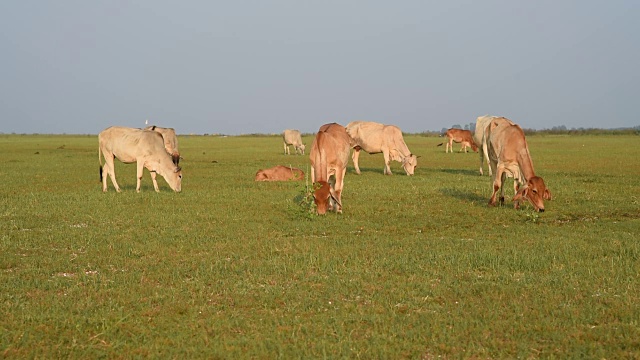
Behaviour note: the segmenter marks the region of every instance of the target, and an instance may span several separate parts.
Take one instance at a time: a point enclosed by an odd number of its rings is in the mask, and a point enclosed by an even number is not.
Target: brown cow
[[[139,192],[142,175],[145,167],[150,171],[155,191],[159,192],[155,174],[160,174],[174,191],[181,192],[182,169],[174,164],[171,157],[165,150],[163,138],[160,133],[153,131],[114,126],[103,130],[99,135],[99,152],[100,174],[103,185],[103,192],[107,192],[107,176],[109,176],[117,192],[121,191],[116,181],[114,166],[114,158],[118,159],[124,163],[137,163],[137,180],[136,191]],[[105,160],[104,171],[102,164],[102,154]]]
[[[450,150],[453,154],[453,150],[452,146],[453,142],[457,143],[461,143],[461,148],[459,152],[467,152],[467,147],[471,147],[474,152],[478,152],[478,148],[475,143],[471,132],[472,131],[452,128],[447,130],[445,134],[449,138],[445,148],[445,154]],[[441,143],[436,146],[440,146],[444,143]]]
[[[262,169],[257,172],[255,177],[255,181],[298,181],[304,179],[304,172],[301,170],[296,168],[280,165],[270,168],[266,169]]]
[[[314,185],[314,201],[317,207],[317,213],[321,215],[326,213],[327,209],[331,208],[339,213],[342,213],[341,193],[344,185],[344,178],[348,161],[350,148],[350,139],[344,127],[335,123],[322,125],[314,138],[310,152],[311,170],[311,180]]]
[[[390,168],[390,160],[401,162],[404,169],[407,175],[413,175],[414,171],[417,166],[417,156],[412,154],[404,141],[401,130],[397,126],[363,121],[353,121],[347,125],[346,130],[352,141],[352,146],[354,150],[352,157],[355,169],[357,174],[361,174],[358,163],[359,155],[361,149],[370,154],[383,153],[385,163],[384,174],[392,175]]]
[[[166,150],[172,157],[173,163],[177,166],[179,163],[180,158],[180,154],[178,148],[178,143],[177,136],[173,128],[166,128],[160,127],[153,125],[155,126],[149,126],[144,128],[144,130],[148,130],[155,131],[161,134],[164,141],[164,145]]]
[[[509,119],[498,117],[492,119],[487,129],[487,139],[490,164],[493,174],[493,192],[489,202],[489,206],[496,206],[496,194],[500,189],[500,205],[504,204],[503,186],[507,176],[514,178],[514,187],[517,191],[514,197],[514,208],[519,208],[519,202],[523,198],[530,202],[536,211],[544,212],[544,200],[551,200],[551,191],[547,189],[543,179],[535,175],[533,165],[523,130]]]

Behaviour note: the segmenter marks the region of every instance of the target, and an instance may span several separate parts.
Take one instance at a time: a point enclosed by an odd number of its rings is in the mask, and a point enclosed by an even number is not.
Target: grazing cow
[[[280,165],[270,168],[266,169],[262,169],[257,172],[255,177],[255,181],[298,181],[304,179],[304,172],[301,170],[296,168]]]
[[[489,166],[489,163],[487,138],[486,137],[488,127],[492,119],[497,118],[497,116],[484,115],[477,118],[475,130],[473,137],[475,143],[477,147],[482,148],[482,151],[479,153],[480,157],[480,166],[479,170],[481,175],[483,175],[483,162],[486,158],[487,165]],[[488,167],[490,177],[492,174],[492,167]]]
[[[314,138],[310,152],[311,170],[311,180],[314,185],[314,201],[317,207],[317,213],[321,215],[326,213],[329,207],[342,214],[341,192],[343,188],[350,147],[350,139],[344,127],[335,123],[322,125]],[[329,179],[333,176],[332,180]]]
[[[99,152],[100,174],[103,185],[103,192],[107,192],[107,176],[109,176],[117,192],[121,191],[116,181],[114,167],[114,158],[118,159],[124,163],[137,163],[137,180],[136,191],[139,192],[142,175],[145,167],[150,171],[155,191],[159,192],[155,174],[160,174],[174,191],[180,192],[182,175],[181,168],[174,164],[171,157],[165,150],[163,138],[160,133],[153,131],[114,126],[103,130],[99,135]],[[101,154],[105,158],[104,172],[103,170]]]
[[[361,174],[358,163],[359,155],[361,149],[370,154],[383,153],[385,163],[384,174],[392,175],[390,164],[391,160],[401,162],[404,169],[407,175],[413,175],[414,171],[417,166],[417,157],[411,153],[403,139],[401,130],[396,126],[364,121],[353,121],[347,125],[346,129],[348,134],[352,140],[352,146],[354,150],[352,157],[355,169],[357,174]]]
[[[546,186],[543,179],[535,175],[533,165],[523,130],[516,124],[506,118],[496,117],[491,119],[490,123],[487,129],[487,138],[490,166],[493,172],[493,192],[489,202],[489,206],[495,206],[497,193],[500,189],[500,204],[504,204],[503,186],[507,176],[514,178],[514,188],[516,192],[514,199],[514,208],[519,208],[519,202],[523,198],[530,202],[536,211],[544,212],[544,200],[551,200],[551,192]]]
[[[289,145],[294,145],[295,153],[298,154],[304,155],[305,151],[305,146],[302,142],[301,133],[297,130],[291,130],[287,129],[289,130],[284,130],[283,135],[284,148],[284,152],[286,155],[290,154]]]
[[[148,130],[155,131],[161,134],[164,141],[164,145],[166,150],[172,157],[173,163],[177,166],[179,163],[180,158],[180,154],[178,148],[178,143],[177,136],[173,128],[164,128],[156,126],[149,126],[144,128],[144,130]]]
[[[446,145],[445,152],[446,153],[450,150],[453,154],[453,150],[452,146],[453,142],[457,143],[461,143],[461,148],[459,152],[467,152],[467,147],[471,147],[474,152],[478,152],[478,147],[475,143],[471,131],[459,129],[452,128],[447,130],[445,134],[448,138],[448,141]],[[444,143],[441,143],[436,146],[440,146]]]

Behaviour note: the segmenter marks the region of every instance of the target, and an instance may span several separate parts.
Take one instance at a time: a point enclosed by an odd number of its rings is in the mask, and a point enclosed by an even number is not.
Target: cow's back
[[[483,142],[486,141],[486,131],[491,121],[495,116],[484,115],[486,116],[481,116],[477,118],[474,135],[473,134],[473,139],[477,146],[481,147]]]
[[[352,121],[346,127],[346,131],[349,137],[353,142],[352,146],[358,145],[364,150],[369,153],[377,153],[382,151],[385,139],[385,130],[388,126],[380,123],[363,121]]]
[[[524,132],[522,128],[507,118],[499,117],[494,117],[491,121],[488,127],[486,136],[493,156],[497,156],[500,160],[515,161],[515,153],[511,154],[505,154],[505,151],[525,151],[528,155],[528,148],[525,137]]]
[[[302,144],[302,139],[300,131],[288,129],[283,131],[283,139],[285,143],[290,144],[297,145]]]
[[[336,169],[346,167],[348,162],[350,147],[350,138],[346,131],[345,127],[335,123],[324,125],[320,128],[313,141],[310,153],[310,159],[316,173],[320,180],[328,180],[324,176],[329,176],[325,171],[331,172]]]
[[[165,153],[163,136],[159,133],[154,131],[117,126],[113,126],[102,131],[99,135],[99,143],[103,152],[112,154],[122,162],[132,162],[145,156]]]

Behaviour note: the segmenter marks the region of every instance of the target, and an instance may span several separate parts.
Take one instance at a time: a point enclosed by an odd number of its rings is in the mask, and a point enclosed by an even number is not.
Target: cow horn
[[[181,171],[181,167],[176,167],[174,171],[176,173]]]

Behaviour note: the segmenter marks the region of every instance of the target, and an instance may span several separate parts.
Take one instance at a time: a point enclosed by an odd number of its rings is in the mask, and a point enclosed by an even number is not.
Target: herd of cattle
[[[342,213],[341,195],[350,151],[356,173],[360,174],[358,163],[360,149],[370,154],[384,153],[384,174],[391,174],[390,161],[400,162],[407,175],[414,175],[418,156],[412,154],[404,141],[401,130],[396,126],[355,120],[345,127],[336,123],[324,124],[316,134],[310,149],[311,181],[314,186],[313,196],[318,214],[324,214],[329,210]],[[446,133],[448,140],[445,152],[453,151],[452,142],[461,143],[461,152],[471,147],[474,152],[480,150],[480,174],[483,175],[483,161],[487,161],[492,179],[493,192],[488,204],[495,207],[499,191],[499,203],[504,204],[503,184],[508,176],[514,179],[514,207],[518,208],[522,200],[530,202],[536,211],[544,212],[544,200],[551,200],[551,194],[541,177],[536,177],[523,130],[516,124],[507,118],[488,115],[477,117],[475,134],[467,130],[449,129]],[[114,167],[114,158],[124,163],[137,163],[137,180],[136,191],[140,192],[140,184],[144,167],[150,172],[155,191],[159,191],[155,174],[160,174],[174,191],[181,192],[182,173],[179,164],[180,156],[175,129],[150,126],[143,129],[112,126],[99,133],[99,152],[100,174],[103,192],[107,192],[107,175],[111,180],[117,192],[121,191],[116,181]],[[265,181],[302,180],[305,174],[299,169],[280,165],[275,167],[257,171],[255,181]],[[285,130],[283,134],[284,154],[290,154],[289,145],[293,146],[296,154],[305,154],[305,148],[299,130]],[[106,162],[102,166],[102,156]]]

